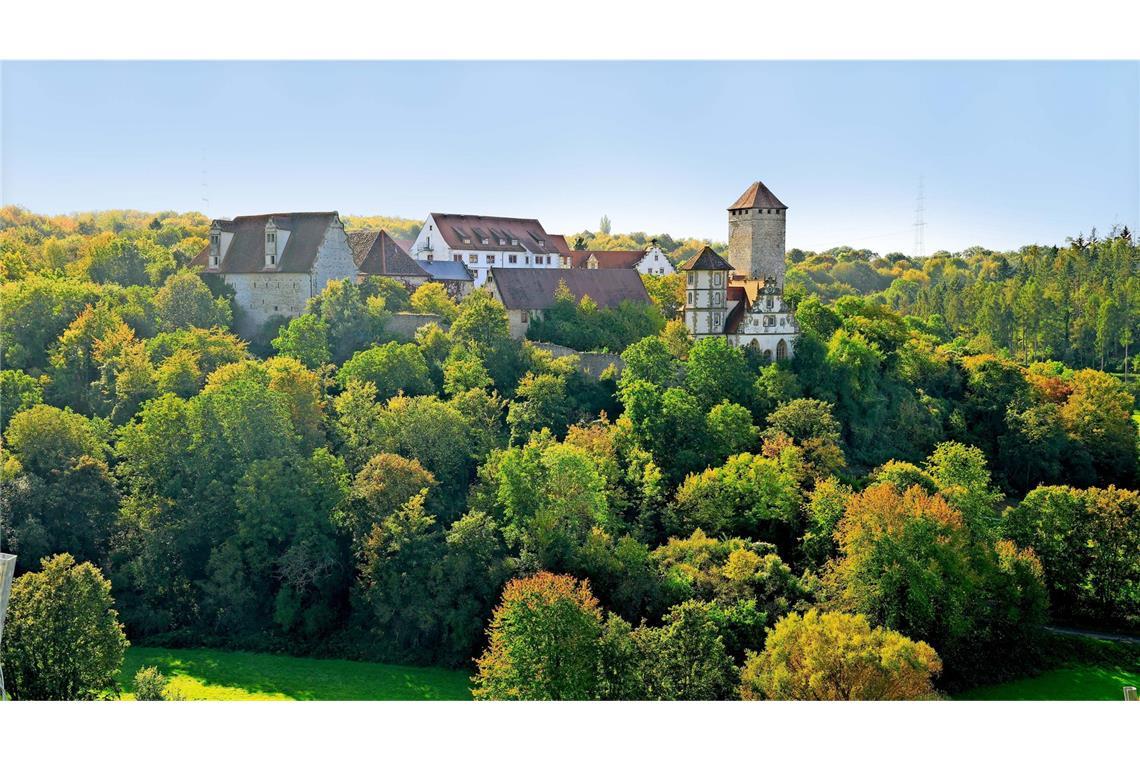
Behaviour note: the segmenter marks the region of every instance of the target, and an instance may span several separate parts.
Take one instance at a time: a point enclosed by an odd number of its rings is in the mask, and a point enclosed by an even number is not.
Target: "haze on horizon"
[[[316,210],[422,218],[434,211],[538,217],[549,231],[571,235],[610,216],[614,230],[726,239],[726,207],[753,181],[760,179],[789,207],[788,246],[816,250],[842,245],[912,253],[919,176],[925,178],[925,251],[958,251],[975,244],[1006,251],[1033,242],[1052,244],[1093,227],[1140,226],[1140,64],[1133,62],[978,63],[628,62],[162,62],[4,62],[0,76],[3,133],[0,139],[0,201],[49,214],[115,208],[197,210],[216,218],[271,211]]]

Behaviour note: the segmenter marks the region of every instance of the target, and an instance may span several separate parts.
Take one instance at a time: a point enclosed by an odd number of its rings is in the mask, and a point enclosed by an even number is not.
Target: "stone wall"
[[[388,317],[383,326],[384,332],[389,334],[401,340],[410,341],[414,340],[415,334],[420,327],[433,322],[437,324],[445,331],[449,329],[449,324],[437,315],[429,314],[418,314],[399,312]]]
[[[307,301],[310,297],[310,275],[303,273],[287,273],[267,272],[246,274],[230,273],[223,275],[225,282],[234,289],[234,300],[241,308],[241,317],[237,326],[242,334],[251,334],[273,316],[282,316],[290,319],[301,314]]]
[[[531,345],[550,353],[556,358],[573,355],[579,358],[579,369],[586,374],[597,379],[612,365],[619,375],[624,368],[624,362],[618,354],[598,352],[583,352],[567,347],[551,343],[531,341]]]

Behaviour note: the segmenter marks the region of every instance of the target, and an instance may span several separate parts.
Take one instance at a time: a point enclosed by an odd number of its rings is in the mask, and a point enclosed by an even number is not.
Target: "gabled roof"
[[[523,253],[565,255],[570,249],[561,235],[548,234],[537,219],[516,218],[442,213],[433,212],[431,216],[449,248],[453,249],[477,251],[512,251]]]
[[[710,246],[705,246],[699,253],[689,259],[679,267],[682,270],[691,271],[724,270],[733,271],[733,267],[722,257],[712,250]]]
[[[587,294],[601,308],[615,307],[624,301],[650,303],[650,298],[637,270],[503,268],[493,267],[491,271],[491,279],[507,310],[541,310],[551,308],[555,302],[555,294],[561,282],[564,282],[577,301]]]
[[[464,263],[453,261],[419,261],[417,262],[433,281],[473,281],[473,276]]]
[[[427,272],[399,246],[397,242],[383,230],[367,230],[348,233],[348,241],[358,271],[364,274],[395,276],[428,276]]]
[[[299,273],[311,271],[318,250],[330,225],[339,218],[335,212],[298,212],[243,216],[228,220],[213,220],[213,226],[234,235],[225,251],[218,270],[223,273],[252,273],[265,271]],[[265,229],[271,219],[276,229],[290,232],[276,267],[265,268]],[[206,266],[209,260],[209,245],[193,259],[192,264]]]
[[[784,209],[788,208],[761,182],[757,181],[752,184],[728,210],[749,209],[759,208],[764,209]]]
[[[646,251],[610,250],[606,251],[572,250],[567,254],[561,254],[570,258],[570,266],[574,268],[586,268],[589,257],[594,256],[597,262],[597,267],[601,269],[633,269],[645,255]]]

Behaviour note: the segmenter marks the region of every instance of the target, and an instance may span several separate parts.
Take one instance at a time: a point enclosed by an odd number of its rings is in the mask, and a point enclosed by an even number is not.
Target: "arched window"
[[[763,356],[764,360],[770,362],[772,357],[772,353],[770,349],[764,349]]]
[[[787,344],[782,338],[778,343],[776,349],[776,356],[777,360],[783,360],[787,359]]]

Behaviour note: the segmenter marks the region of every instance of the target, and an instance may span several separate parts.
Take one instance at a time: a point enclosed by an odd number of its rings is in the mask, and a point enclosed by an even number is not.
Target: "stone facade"
[[[246,335],[255,331],[273,316],[292,318],[303,313],[306,302],[312,295],[312,283],[309,275],[288,273],[261,273],[253,274],[232,273],[222,275],[225,282],[234,289],[234,302],[239,307],[237,328]]]
[[[237,217],[232,220],[214,220],[210,232],[210,244],[193,260],[206,273],[215,274],[234,289],[234,301],[237,307],[237,330],[246,335],[252,335],[273,317],[292,318],[302,313],[308,299],[322,292],[331,280],[356,279],[358,272],[342,222],[336,212],[303,212]]]
[[[783,288],[784,284],[786,232],[786,210],[778,208],[753,208],[749,209],[730,209],[729,226],[729,240],[726,258],[735,271],[754,279],[775,280],[778,287]]]

